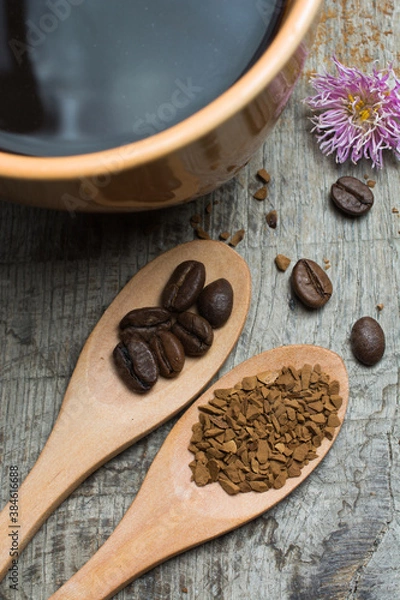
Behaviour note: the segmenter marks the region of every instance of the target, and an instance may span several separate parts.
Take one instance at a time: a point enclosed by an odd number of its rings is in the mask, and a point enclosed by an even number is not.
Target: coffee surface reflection
[[[78,0],[0,0],[0,149],[10,152],[41,156],[58,156],[84,153],[106,149],[139,140],[164,130],[201,109],[231,86],[268,45],[282,12],[283,0]]]

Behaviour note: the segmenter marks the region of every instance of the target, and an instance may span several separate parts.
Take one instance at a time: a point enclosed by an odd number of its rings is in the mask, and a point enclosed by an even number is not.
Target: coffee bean
[[[168,378],[172,378],[178,375],[182,370],[185,360],[185,353],[181,342],[174,334],[169,331],[161,331],[154,335],[150,342],[150,346],[156,358],[161,376]]]
[[[198,310],[201,316],[207,320],[213,328],[218,328],[223,326],[228,320],[233,308],[233,290],[231,285],[225,278],[221,278],[212,282],[203,289],[198,298],[197,303]]]
[[[291,277],[292,286],[295,293],[302,302],[309,308],[319,308],[326,304],[330,298],[333,290],[331,281],[324,270],[314,261],[307,259],[300,259],[296,264],[293,269]]]
[[[144,307],[129,311],[120,322],[119,327],[122,334],[121,338],[128,336],[135,332],[141,335],[144,339],[149,340],[157,332],[161,330],[168,330],[171,328],[172,322],[171,314],[166,309],[159,307]]]
[[[164,308],[173,312],[184,312],[194,304],[204,285],[205,279],[205,268],[203,263],[193,260],[189,260],[183,262],[177,266],[167,283],[162,293],[161,301]]]
[[[372,366],[381,360],[385,350],[385,336],[381,327],[377,321],[370,317],[362,317],[353,325],[350,338],[351,346],[354,356],[362,363],[368,366]]]
[[[340,210],[346,214],[352,216],[360,216],[368,212],[371,208],[374,202],[374,196],[369,186],[358,179],[350,176],[345,176],[338,179],[336,183],[331,186],[331,199]]]
[[[137,333],[133,333],[130,337],[116,346],[113,352],[113,356],[116,369],[121,378],[128,387],[135,392],[142,393],[149,391],[157,381],[158,375],[158,369],[155,357],[146,341]]]
[[[186,355],[191,356],[202,356],[208,351],[212,344],[213,340],[213,330],[207,320],[202,317],[191,312],[184,312],[178,315],[176,323],[172,327],[172,333],[178,337],[184,348]]]

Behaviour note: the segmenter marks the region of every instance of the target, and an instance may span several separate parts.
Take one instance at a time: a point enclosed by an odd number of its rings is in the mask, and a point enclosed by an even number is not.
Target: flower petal
[[[365,74],[355,67],[346,67],[335,57],[331,57],[337,72],[335,76],[329,73],[315,74],[311,77],[311,84],[317,93],[303,100],[315,114],[311,120],[321,151],[326,155],[336,153],[336,160],[341,163],[349,159],[356,164],[362,157],[371,160],[373,165],[381,168],[383,164],[382,154],[384,150],[391,150],[400,159],[400,80],[396,77],[391,64],[385,70],[379,70],[374,66],[371,74]]]

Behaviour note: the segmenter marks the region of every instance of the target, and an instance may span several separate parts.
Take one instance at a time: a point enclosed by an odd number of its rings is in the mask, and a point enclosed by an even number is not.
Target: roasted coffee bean
[[[294,291],[300,300],[309,308],[319,308],[326,304],[330,298],[333,290],[331,281],[324,270],[314,261],[307,259],[300,259],[296,264],[293,269],[291,277],[292,286]]]
[[[213,330],[207,320],[200,316],[188,311],[178,315],[176,323],[172,327],[172,333],[178,337],[184,348],[186,355],[191,356],[202,356],[208,351],[212,344],[213,340]]]
[[[362,317],[353,325],[350,338],[351,346],[354,356],[362,363],[368,366],[372,366],[381,360],[385,350],[385,336],[381,327],[377,321],[370,317]]]
[[[225,278],[221,278],[212,282],[203,289],[198,298],[197,303],[198,311],[210,324],[214,328],[222,327],[227,321],[231,314],[233,306],[233,290],[231,285]]]
[[[172,325],[172,321],[171,314],[167,310],[160,307],[144,307],[142,308],[135,309],[127,313],[120,323],[121,338],[123,339],[128,335],[135,332],[139,334],[148,341],[156,332],[162,330],[169,330]]]
[[[161,331],[154,335],[150,342],[150,346],[156,358],[161,376],[168,378],[172,378],[176,376],[181,372],[185,362],[185,353],[181,342],[174,334],[169,331]]]
[[[374,196],[370,187],[358,179],[350,176],[345,176],[340,178],[331,186],[331,199],[340,210],[346,214],[352,216],[360,216],[368,212],[371,208],[374,202]]]
[[[190,308],[195,302],[200,293],[203,288],[205,280],[205,268],[203,263],[193,260],[189,260],[183,262],[177,266],[167,283],[162,293],[161,303],[164,308],[173,312],[183,312]]]
[[[137,333],[133,333],[126,342],[120,342],[115,348],[113,352],[114,361],[117,371],[121,378],[130,389],[138,393],[144,393],[150,390],[156,382],[158,377],[158,368],[156,360],[147,342]]]

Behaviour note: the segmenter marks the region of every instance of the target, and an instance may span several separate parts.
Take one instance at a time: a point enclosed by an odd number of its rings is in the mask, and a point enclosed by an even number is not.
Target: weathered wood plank
[[[215,240],[222,231],[246,230],[246,236],[236,249],[250,263],[253,279],[253,301],[244,333],[221,373],[253,354],[277,345],[302,342],[324,344],[342,355],[350,372],[351,398],[347,420],[333,450],[314,475],[281,504],[247,526],[174,559],[142,577],[118,595],[118,599],[175,600],[225,600],[279,598],[283,600],[392,600],[400,595],[400,479],[399,353],[400,349],[400,217],[391,208],[400,208],[398,163],[387,156],[385,169],[375,173],[367,164],[338,166],[321,155],[309,131],[308,113],[300,100],[311,92],[306,76],[312,71],[330,67],[329,58],[334,52],[342,61],[368,70],[376,59],[382,68],[388,60],[399,66],[400,18],[393,0],[327,0],[314,50],[294,95],[264,147],[237,178],[213,194],[190,204],[149,215],[99,216],[59,214],[2,203],[0,227],[0,376],[0,497],[2,506],[8,497],[8,467],[18,464],[21,481],[32,467],[52,427],[68,381],[86,337],[117,292],[137,270],[161,252],[194,237],[189,217],[200,213],[202,226]],[[6,580],[0,586],[1,599],[43,600],[85,563],[115,527],[134,498],[153,457],[173,424],[168,423],[93,474],[51,517],[24,552],[19,561],[19,591],[13,591]],[[291,295],[289,272],[278,273],[273,260],[279,251],[295,261],[301,257],[330,261],[335,295],[321,312],[308,311]],[[367,175],[376,181],[376,203],[366,219],[350,220],[340,215],[328,201],[330,185],[342,174]],[[353,359],[347,338],[352,324],[360,315],[377,317],[386,333],[387,349],[383,362],[371,369],[364,368]],[[256,170],[264,165],[272,175],[268,198],[262,203],[253,199]],[[274,231],[266,225],[265,216],[272,208],[278,211],[278,227]],[[375,306],[385,304],[380,313]],[[211,214],[205,209],[212,202]]]

